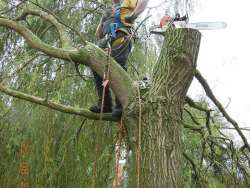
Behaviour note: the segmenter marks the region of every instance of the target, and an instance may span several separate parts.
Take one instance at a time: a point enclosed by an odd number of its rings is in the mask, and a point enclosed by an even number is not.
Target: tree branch
[[[80,49],[78,54],[71,56],[72,60],[81,64],[84,64],[88,66],[93,70],[101,77],[103,77],[103,74],[106,69],[107,66],[109,66],[109,73],[108,77],[110,82],[110,86],[116,97],[118,98],[122,105],[123,109],[127,108],[129,104],[135,100],[135,96],[137,96],[137,83],[133,81],[125,70],[117,63],[115,61],[112,57],[108,57],[108,54],[107,54],[102,50],[96,46],[91,43],[87,42],[87,45]]]
[[[68,60],[71,55],[79,53],[77,52],[79,51],[75,49],[69,50],[67,50],[59,48],[53,47],[47,44],[42,41],[36,36],[28,29],[20,24],[18,22],[3,18],[0,18],[0,26],[2,26],[12,29],[18,33],[25,38],[27,43],[33,48],[43,52],[48,55],[52,57]]]
[[[233,130],[237,131],[236,130],[235,128],[225,127],[218,127],[221,129]],[[245,131],[249,131],[250,133],[250,128],[240,128],[240,130]]]
[[[86,42],[84,39],[84,38],[80,32],[74,28],[68,25],[64,22],[55,14],[54,13],[54,12],[49,9],[45,7],[44,7],[37,2],[36,3],[32,1],[28,1],[31,3],[43,10],[45,12],[53,16],[59,23],[63,25],[67,28],[68,28],[78,35],[83,45],[84,44],[85,46]]]
[[[131,102],[134,101],[134,96],[136,96],[136,86],[133,82],[129,75],[123,70],[121,66],[116,63],[113,58],[109,57],[105,52],[93,44],[88,42],[87,41],[85,46],[79,49],[65,50],[65,49],[53,47],[43,42],[28,29],[17,22],[3,18],[0,18],[0,25],[14,30],[26,39],[26,42],[33,48],[41,51],[51,57],[62,59],[70,62],[75,63],[83,64],[89,66],[93,70],[101,77],[102,77],[105,70],[108,65],[110,67],[109,76],[110,86],[114,93],[121,103],[123,108],[126,109]]]
[[[38,55],[36,55],[31,58],[26,62],[21,65],[19,66],[21,67],[19,67],[13,72],[8,75],[2,79],[0,84],[4,84],[5,83],[7,79],[11,78],[16,74],[23,70],[24,68],[30,64],[36,59],[40,56]]]
[[[196,121],[196,119],[193,115],[188,109],[184,108],[184,111],[186,111],[188,115],[189,115],[192,121],[197,125],[201,125],[198,121],[197,119]]]
[[[72,44],[71,40],[67,33],[64,31],[66,30],[64,26],[65,25],[63,25],[57,21],[57,20],[53,15],[45,13],[44,11],[36,10],[34,10],[26,9],[20,16],[14,19],[14,21],[16,21],[25,20],[28,15],[32,15],[37,16],[45,20],[50,22],[50,23],[54,25],[59,34],[61,43],[63,48],[71,48],[71,44]]]
[[[189,106],[198,110],[202,111],[206,113],[211,111],[213,110],[206,109],[201,106],[198,106],[200,105],[196,104],[195,100],[194,102],[193,99],[189,98],[191,97],[186,96],[185,101]]]
[[[183,155],[186,160],[190,163],[193,169],[193,171],[195,174],[195,178],[198,178],[196,179],[198,184],[199,184],[199,187],[203,187],[205,186],[205,182],[201,175],[200,176],[200,171],[196,164],[195,163],[191,158],[192,157],[190,157],[184,152],[183,151]]]
[[[0,11],[0,14],[5,14],[12,11],[12,10],[16,9],[26,2],[28,0],[24,0],[22,1],[16,5],[15,5],[8,9],[9,10],[4,9]]]
[[[217,100],[207,82],[198,70],[196,70],[195,75],[196,78],[200,83],[203,87],[208,97],[210,98],[220,111],[227,120],[229,122],[233,125],[241,138],[242,138],[243,142],[250,152],[250,147],[248,142],[242,131],[241,131],[239,126],[236,121],[231,118],[223,107],[221,103]]]
[[[90,112],[89,110],[67,106],[50,101],[46,99],[41,98],[23,93],[6,87],[4,85],[0,84],[0,91],[8,95],[36,104],[43,106],[62,112],[75,115],[82,116],[94,120],[99,120],[100,118],[100,114]],[[103,118],[102,119],[106,121],[118,121],[118,119],[114,119],[111,114],[103,114]]]
[[[184,122],[182,122],[182,123],[184,127],[185,128],[189,129],[193,131],[198,132],[202,135],[204,134],[203,131],[203,129],[206,127],[201,126],[203,127],[198,127],[189,125]]]

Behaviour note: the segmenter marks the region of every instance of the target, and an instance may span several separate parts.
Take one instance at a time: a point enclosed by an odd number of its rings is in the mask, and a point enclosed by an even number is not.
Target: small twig
[[[134,33],[134,34],[138,31],[142,24],[148,20],[152,15],[150,15],[148,16],[142,20],[135,30]]]
[[[4,11],[2,10],[0,10],[4,12],[0,12],[0,14],[7,14],[9,12],[13,11],[13,9],[15,9],[22,5],[24,3],[26,3],[24,2],[28,0],[24,0],[19,3],[20,4],[15,5],[9,9]]]
[[[128,64],[131,65],[131,66],[134,70],[139,78],[140,74],[132,62],[129,61]],[[131,57],[132,57],[132,56],[131,55]]]
[[[206,115],[206,127],[208,130],[210,137],[212,134],[212,133],[210,125],[210,112],[207,112]]]
[[[206,109],[201,106],[199,106],[195,101],[194,103],[193,99],[189,98],[191,97],[186,96],[185,101],[189,106],[198,110],[205,112],[205,113],[210,112],[213,110]]]
[[[0,84],[4,84],[4,81],[5,83],[7,79],[12,77],[16,74],[17,74],[30,64],[36,59],[40,56],[38,55],[37,55],[33,57],[29,60],[20,66],[17,70],[10,74],[2,80]]]
[[[210,112],[207,112],[206,115],[206,127],[208,131],[210,138],[212,135],[213,137],[212,132],[210,125]],[[210,147],[212,158],[213,160],[215,156],[215,148],[213,143],[211,142]]]
[[[217,107],[226,119],[229,122],[233,125],[241,138],[248,149],[249,153],[250,151],[250,147],[248,142],[242,131],[241,131],[239,126],[237,122],[231,118],[223,107],[221,103],[217,100],[207,82],[198,70],[196,70],[195,75],[195,76],[199,82],[200,82],[204,89],[207,95],[213,102]]]
[[[231,102],[231,98],[229,98],[229,102],[228,103],[225,107],[226,110],[229,106]]]
[[[88,119],[84,119],[81,124],[79,128],[76,133],[76,140],[78,141],[80,133],[84,125],[87,120]]]
[[[196,125],[201,125],[196,119],[190,111],[185,108],[184,110],[186,111],[192,120]]]
[[[220,129],[234,130],[236,131],[236,129],[235,128],[225,127],[220,127]],[[240,130],[245,131],[250,131],[250,128],[240,128]]]

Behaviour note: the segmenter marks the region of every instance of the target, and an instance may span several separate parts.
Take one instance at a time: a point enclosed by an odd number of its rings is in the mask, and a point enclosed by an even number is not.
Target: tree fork
[[[142,116],[142,139],[141,178],[141,187],[150,188],[154,187],[161,188],[165,188],[180,187],[181,181],[182,154],[181,139],[181,125],[182,113],[184,108],[185,98],[189,87],[193,79],[195,72],[201,37],[201,33],[197,30],[184,28],[186,29],[171,29],[167,30],[161,52],[158,61],[155,66],[153,74],[152,86],[148,93],[147,98],[143,105],[148,109]]]
[[[16,21],[11,20],[7,18],[0,18],[0,26],[2,26],[13,30],[20,34],[26,41],[29,46],[44,53],[49,56],[52,57],[68,61],[75,63],[86,65],[96,72],[99,76],[103,76],[103,73],[107,64],[107,54],[102,50],[93,44],[85,41],[85,45],[79,49],[73,47],[68,49],[62,48],[58,48],[45,43],[32,33],[32,31]],[[110,86],[114,93],[121,103],[124,110],[125,111],[128,106],[133,100],[136,93],[136,87],[132,80],[126,72],[115,62],[113,58],[111,58],[110,65],[110,71],[109,76],[110,82]],[[63,34],[62,30],[60,30],[62,36],[66,36],[66,34]],[[5,90],[5,86],[0,89]],[[36,102],[35,100],[30,102]]]

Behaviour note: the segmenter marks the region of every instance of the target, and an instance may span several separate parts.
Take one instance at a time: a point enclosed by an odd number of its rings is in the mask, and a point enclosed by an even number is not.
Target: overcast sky
[[[250,51],[250,30],[249,17],[250,0],[200,0],[198,5],[196,6],[195,11],[190,18],[190,22],[211,21],[223,21],[227,22],[228,26],[225,30],[202,31],[202,38],[198,62],[198,68],[211,86],[215,95],[225,107],[231,99],[231,102],[227,110],[231,117],[237,121],[241,127],[250,127],[250,63],[249,59]],[[200,95],[205,95],[203,90],[195,80],[189,90],[189,94],[193,97],[197,97]],[[149,7],[158,4],[163,0],[150,0]],[[250,133],[244,132],[248,137],[250,140]]]

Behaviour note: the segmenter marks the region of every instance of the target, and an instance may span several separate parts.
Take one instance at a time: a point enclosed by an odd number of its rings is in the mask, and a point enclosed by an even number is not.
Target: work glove
[[[126,22],[128,23],[132,23],[136,20],[134,19],[137,19],[137,16],[133,15],[129,15],[131,16],[126,16],[125,19]]]

